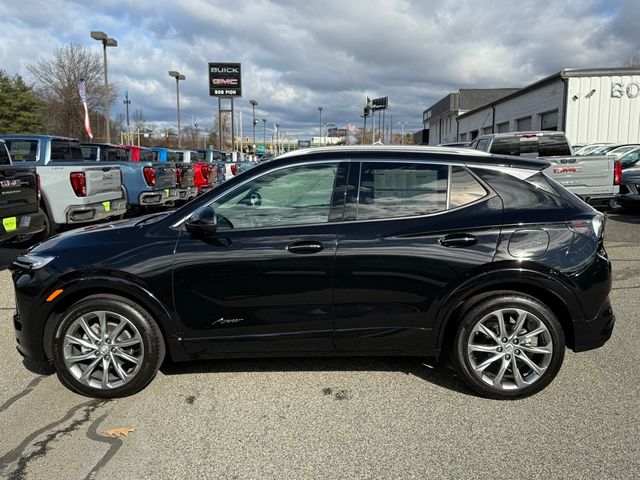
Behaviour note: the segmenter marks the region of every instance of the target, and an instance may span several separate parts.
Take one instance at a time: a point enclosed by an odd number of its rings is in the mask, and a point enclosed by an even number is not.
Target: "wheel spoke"
[[[100,326],[100,335],[103,340],[107,337],[107,327],[106,312],[102,311],[98,312],[95,313],[98,317]]]
[[[499,329],[499,335],[502,339],[503,338],[507,337],[507,334],[505,324],[504,315],[502,310],[500,310],[495,313],[495,315],[498,321]]]
[[[502,358],[503,354],[498,354],[491,357],[490,357],[483,362],[473,368],[477,372],[482,372],[490,365],[501,358]]]
[[[102,362],[102,371],[101,388],[105,389],[106,388],[108,387],[109,371],[110,361],[110,355],[109,357],[108,355],[103,357]]]
[[[87,320],[83,317],[80,318],[80,323],[83,329],[87,335],[92,341],[96,342],[100,340],[100,339],[91,328],[86,321]]]
[[[496,375],[493,380],[493,385],[497,387],[499,387],[500,386],[505,373],[509,365],[509,360],[508,360],[504,357],[503,356],[500,369]]]
[[[68,341],[75,344],[95,351],[96,347],[92,342],[67,334],[65,338]]]
[[[82,374],[79,379],[80,381],[81,382],[87,385],[89,384],[89,378],[99,363],[101,362],[102,358],[98,357],[90,364]]]
[[[114,355],[124,359],[125,360],[136,365],[140,363],[140,359],[139,359],[119,350],[114,353]]]
[[[514,379],[515,382],[518,388],[522,388],[526,386],[526,384],[523,379],[519,370],[516,360],[516,356],[515,355],[511,357],[511,367]]]
[[[542,368],[537,365],[523,352],[521,352],[518,356],[518,358],[531,368],[537,375],[542,375],[546,369],[547,368]]]
[[[552,350],[551,346],[531,346],[524,344],[519,345],[520,349],[534,354],[538,353],[539,354],[551,354]]]
[[[527,340],[547,331],[546,326],[542,325],[537,328],[523,335],[518,336],[517,338],[523,340]]]
[[[512,334],[509,338],[510,340],[518,336],[519,333],[522,329],[527,318],[527,312],[522,310],[517,310],[518,314],[518,317]]]
[[[94,350],[86,353],[65,357],[65,361],[69,363],[75,363],[90,359],[94,359],[95,358],[95,354]]]
[[[114,367],[114,369],[116,373],[122,380],[126,382],[128,378],[128,376],[125,372],[122,366],[122,363],[114,356],[112,356],[112,363]]]
[[[495,353],[497,348],[494,344],[494,346],[481,345],[475,344],[468,344],[468,350],[472,352],[475,351],[489,353]]]
[[[478,327],[482,333],[483,333],[487,336],[492,339],[497,343],[495,344],[500,344],[500,340],[492,330],[484,325],[484,324],[480,323],[479,325],[478,323]]]
[[[137,334],[135,337],[128,339],[123,340],[116,342],[114,341],[113,345],[114,347],[125,348],[137,345],[141,343],[141,339]]]
[[[127,325],[128,321],[123,318],[117,326],[108,336],[109,339],[114,343],[118,336]]]

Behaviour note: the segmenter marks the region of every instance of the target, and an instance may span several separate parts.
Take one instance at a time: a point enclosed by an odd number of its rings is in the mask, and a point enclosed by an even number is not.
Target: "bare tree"
[[[221,124],[222,128],[222,146],[220,146],[219,137],[219,124],[217,115],[214,117],[213,128],[209,137],[209,144],[213,145],[215,149],[224,150],[231,150],[231,140],[230,136],[231,124],[231,117],[230,112],[225,112],[221,115],[222,120]]]
[[[640,68],[640,52],[632,56],[627,59],[624,64],[625,67],[634,68]]]
[[[52,56],[48,58],[41,58],[34,64],[28,66],[27,68],[33,78],[36,93],[46,102],[45,110],[49,123],[48,129],[50,133],[86,138],[83,126],[84,114],[78,91],[78,81],[83,78],[86,82],[87,98],[90,111],[103,111],[104,101],[103,62],[99,51],[91,51],[79,45],[71,44],[67,46],[60,46],[56,48]],[[112,105],[119,95],[117,85],[109,84],[109,101]]]

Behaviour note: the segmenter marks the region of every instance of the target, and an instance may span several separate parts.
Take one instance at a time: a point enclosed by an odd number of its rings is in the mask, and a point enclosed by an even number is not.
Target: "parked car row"
[[[55,136],[6,134],[0,136],[1,195],[0,212],[2,223],[0,241],[38,242],[66,226],[122,218],[127,212],[136,213],[149,208],[173,207],[178,202],[186,202],[252,166],[254,162],[240,162],[232,165],[223,152],[210,149],[179,150],[93,143],[81,143],[75,139]]]

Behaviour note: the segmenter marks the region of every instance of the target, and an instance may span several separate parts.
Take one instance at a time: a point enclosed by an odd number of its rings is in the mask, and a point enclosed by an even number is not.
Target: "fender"
[[[115,276],[113,271],[108,274],[98,272],[88,275],[85,271],[81,277],[78,272],[74,272],[74,278],[64,282],[56,287],[64,290],[45,314],[47,319],[44,328],[43,336],[45,353],[48,359],[52,357],[51,346],[55,331],[55,319],[62,305],[68,306],[86,295],[90,295],[97,292],[110,293],[129,298],[137,302],[151,314],[158,323],[168,345],[171,358],[175,360],[182,360],[187,358],[182,347],[181,338],[174,320],[170,312],[172,307],[166,305],[144,286],[120,272]]]
[[[502,290],[524,288],[530,287],[544,290],[553,296],[565,306],[571,315],[571,323],[584,319],[584,311],[574,294],[566,285],[570,280],[562,273],[539,264],[524,262],[500,262],[500,265],[493,265],[491,270],[480,273],[464,282],[448,293],[440,302],[433,328],[438,332],[434,336],[436,343],[435,348],[439,350],[442,345],[447,325],[454,311],[475,295],[496,287]]]

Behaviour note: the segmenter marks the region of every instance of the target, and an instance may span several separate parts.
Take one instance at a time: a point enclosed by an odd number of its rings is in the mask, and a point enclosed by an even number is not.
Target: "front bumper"
[[[142,192],[139,196],[139,206],[161,206],[170,203],[174,202],[180,199],[179,190],[175,188],[167,188],[167,189],[152,191]]]
[[[127,203],[125,199],[118,199],[109,201],[101,202],[85,205],[69,206],[65,212],[66,223],[71,224],[85,223],[103,220],[126,214],[127,208]]]
[[[0,224],[0,243],[11,239],[20,236],[30,235],[41,232],[45,229],[44,216],[45,215],[40,209],[36,212],[2,218]]]
[[[593,319],[574,323],[574,339],[575,339],[574,352],[580,352],[598,348],[604,345],[611,337],[614,327],[616,318],[614,314],[608,296],[600,310]]]

